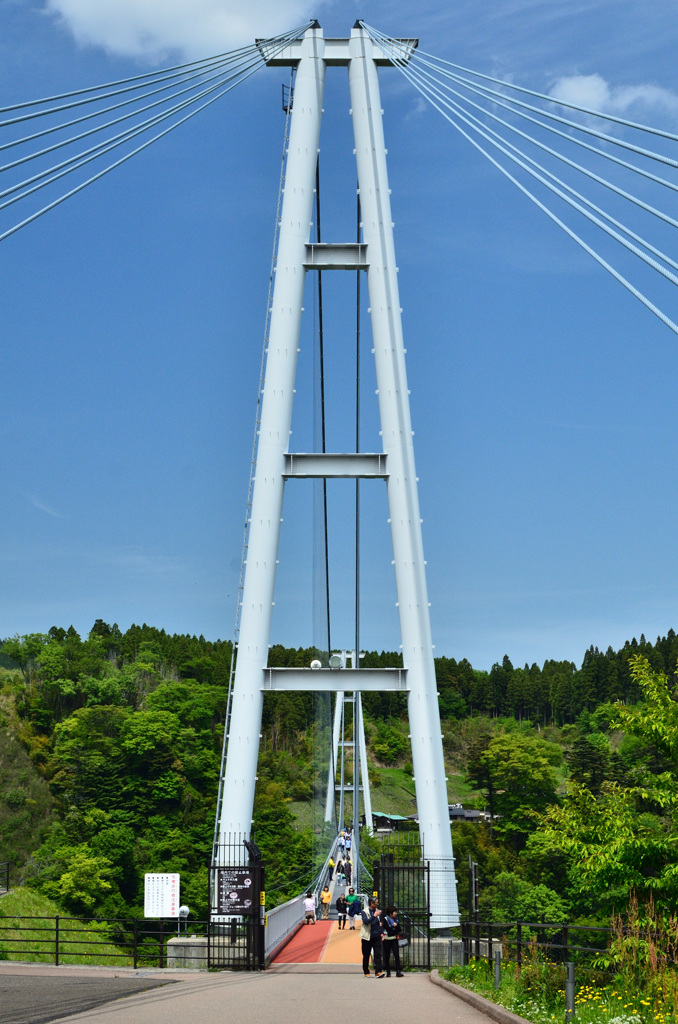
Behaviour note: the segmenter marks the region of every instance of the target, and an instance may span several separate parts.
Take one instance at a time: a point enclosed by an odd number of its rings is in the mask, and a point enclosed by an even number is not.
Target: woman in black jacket
[[[391,972],[390,967],[391,953],[393,954],[396,973],[396,977],[403,977],[404,975],[401,969],[400,955],[398,941],[403,935],[402,927],[398,919],[398,912],[395,907],[391,906],[386,909],[386,914],[383,920],[384,927],[383,944],[384,967],[386,972],[386,977],[391,977]]]
[[[343,894],[336,899],[335,905],[338,915],[338,928],[343,929],[345,928],[348,909],[348,904],[345,895]]]

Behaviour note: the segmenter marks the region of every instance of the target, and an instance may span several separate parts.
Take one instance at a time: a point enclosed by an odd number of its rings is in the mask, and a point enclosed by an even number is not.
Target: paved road
[[[132,972],[68,968],[20,968],[0,963],[0,1024],[127,1024],[191,1024],[195,1021],[227,1022],[240,1021],[249,1024],[310,1024],[314,1021],[342,1014],[341,1007],[350,1007],[349,1016],[353,1016],[367,1000],[373,1006],[369,1014],[387,1018],[390,1024],[488,1024],[490,1019],[430,982],[427,974],[410,974],[402,979],[365,979],[356,966],[288,965],[262,973]]]
[[[2,972],[0,976],[0,1023],[5,1024],[46,1024],[99,1006],[129,995],[172,984],[168,979],[132,977],[100,977],[64,975],[58,976],[34,976],[22,973],[12,975]]]

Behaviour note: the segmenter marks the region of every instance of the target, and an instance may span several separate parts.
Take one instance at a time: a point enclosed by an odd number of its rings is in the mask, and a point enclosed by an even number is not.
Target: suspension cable
[[[138,126],[129,129],[99,145],[50,169],[47,173],[56,173],[0,205],[1,210],[12,203],[33,193],[38,189],[59,179],[67,173],[80,167],[158,125],[170,117],[191,106],[204,96],[210,97],[167,127],[75,187],[0,234],[0,242],[77,193],[152,144],[228,93],[237,85],[249,78],[273,56],[284,48],[291,38],[296,38],[305,28],[265,41],[269,51],[265,59],[260,46],[255,48],[259,55],[238,71],[200,93],[149,119]],[[37,175],[25,182],[11,187],[0,195],[13,193],[43,175]]]
[[[217,75],[206,76],[203,70],[196,74],[185,76],[180,83],[174,83],[149,91],[142,97],[137,96],[86,114],[62,124],[58,124],[15,140],[0,144],[0,151],[16,147],[100,116],[105,113],[118,110],[147,98],[172,89],[178,84],[189,82],[213,80]],[[46,154],[111,126],[186,93],[198,86],[192,86],[187,89],[177,90],[173,95],[129,112],[125,115],[96,126],[88,131],[70,137],[44,149],[35,151],[1,167],[0,172],[7,170],[24,162]],[[231,65],[237,62],[229,60],[212,66],[218,68]]]
[[[457,104],[449,104],[439,92],[422,82],[416,74],[412,74],[411,81],[422,85],[421,91],[437,95],[448,109],[455,108],[455,114],[478,134],[550,190],[613,238],[673,283],[678,285],[678,278],[640,250],[617,232],[607,226],[596,216],[590,213],[578,202],[572,199],[559,188],[545,179],[549,178],[604,216],[608,216],[603,211],[520,150],[504,140],[495,132],[482,126],[478,119],[472,116],[467,116]],[[620,225],[625,232],[632,234],[624,225]],[[529,161],[537,170],[527,165]],[[494,141],[501,138],[501,142]]]
[[[4,197],[48,176],[55,172],[52,178],[42,183],[39,188],[56,180],[72,170],[76,169],[132,139],[190,106],[198,100],[213,93],[229,82],[238,79],[234,84],[239,84],[241,71],[237,71],[224,79],[220,76],[212,76],[221,78],[218,83],[202,91],[195,96],[178,103],[169,109],[153,116],[140,123],[92,147],[34,175],[26,180],[0,192],[0,197]],[[251,60],[244,70],[258,70],[260,63]],[[0,171],[8,169],[31,158],[26,158],[0,168]],[[37,190],[35,187],[16,197],[15,201]],[[93,133],[87,132],[62,144],[66,144]],[[7,203],[0,206],[0,210],[11,204]],[[153,107],[164,101],[159,101],[149,106]],[[109,125],[104,125],[93,131],[98,131]],[[50,152],[49,148],[42,152]],[[182,92],[193,91],[189,89]],[[108,124],[117,123],[113,121]]]
[[[99,85],[84,88],[50,96],[35,100],[27,101],[11,105],[0,107],[0,114],[49,102],[55,102],[73,96],[83,95],[96,91],[102,91],[133,82],[141,82],[150,78],[166,76],[173,77],[170,72],[179,72],[184,69],[197,67],[224,58],[247,51],[253,47],[249,45],[241,49],[199,60],[122,79]]]
[[[678,160],[628,142],[616,136],[601,132],[583,123],[570,120],[545,109],[529,104],[485,86],[472,83],[458,75],[436,67],[437,72],[470,90],[491,99],[501,99],[509,104],[512,110],[515,107],[529,110],[578,131],[592,136],[607,143],[612,144],[673,167],[678,167]],[[374,41],[380,46],[382,42],[393,48],[400,46],[401,56],[406,49],[403,45],[365,26],[367,31],[373,33]],[[407,49],[408,58],[418,63],[429,63],[423,58]],[[552,104],[559,102],[551,99]],[[601,112],[600,117],[606,117]]]
[[[422,64],[431,66],[429,62],[414,59],[412,49],[365,26],[373,41],[419,92],[453,127],[605,269],[676,334],[678,329],[675,323],[625,277],[557,216],[469,134],[470,130],[479,136],[612,238],[674,284],[678,284],[676,276],[627,239],[632,238],[669,265],[678,270],[676,262],[623,224],[611,216],[481,121],[445,93],[450,93],[512,131],[516,129],[487,109],[480,107],[422,68]],[[647,172],[585,143],[584,146],[647,177]],[[560,159],[560,155],[523,132],[516,133]],[[533,118],[527,117],[542,128],[563,135],[560,131]],[[486,99],[495,91],[474,89],[476,93]],[[655,208],[640,201],[637,205],[654,214]],[[674,220],[657,211],[661,219],[676,227]],[[600,217],[619,228],[627,238],[608,226]],[[575,169],[587,171],[572,161],[564,160]],[[624,191],[623,197],[633,201],[637,199]],[[678,162],[665,158],[664,162],[678,166]],[[493,104],[506,107],[505,103],[492,99]],[[437,73],[450,77],[449,73],[436,68]],[[642,155],[655,156],[647,151],[642,151]],[[509,108],[519,116],[528,116]],[[582,141],[566,136],[569,141]],[[658,184],[665,184],[664,179],[658,179]],[[605,179],[600,179],[599,184],[606,184]],[[675,189],[674,183],[665,183]],[[469,129],[465,131],[460,121]]]
[[[506,89],[513,90],[567,108],[621,125],[674,141],[678,141],[678,135],[674,133],[608,113],[571,102],[553,95],[546,94],[485,74],[464,67],[431,54],[418,48],[416,52],[417,56],[426,56],[439,63],[451,67],[456,70],[499,85]]]

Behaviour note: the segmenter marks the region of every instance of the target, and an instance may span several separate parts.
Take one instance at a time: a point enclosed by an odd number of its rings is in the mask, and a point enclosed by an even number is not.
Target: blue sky
[[[46,630],[54,623],[87,632],[96,618],[227,638],[232,633],[284,121],[279,102],[285,71],[267,68],[182,128],[0,246],[3,285],[0,516],[0,635]],[[580,661],[588,645],[615,646],[643,632],[650,640],[678,624],[678,561],[675,542],[678,340],[602,271],[445,124],[394,70],[381,76],[435,649],[487,669],[506,652],[516,665],[552,657]],[[419,36],[423,50],[545,92],[564,77],[596,88],[611,109],[636,89],[633,116],[678,131],[675,12],[665,3],[528,0],[500,3],[278,3],[256,0],[246,7],[216,0],[50,0],[0,0],[0,103],[9,103],[105,81],[241,45],[317,15],[327,35],[347,35],[357,16],[396,36]],[[312,643],[311,485],[288,486],[272,641],[294,646]],[[355,172],[346,75],[335,69],[328,73],[321,155],[324,238],[336,241],[354,237]],[[364,486],[362,645],[393,650],[399,643],[384,492]],[[350,385],[353,285],[335,275],[326,284],[330,448],[340,449],[351,441],[343,399]],[[351,484],[330,486],[334,644],[352,644]],[[312,449],[311,380],[314,298],[308,291],[292,447]],[[378,449],[373,375],[366,338],[363,447]],[[672,295],[660,292],[670,316]]]

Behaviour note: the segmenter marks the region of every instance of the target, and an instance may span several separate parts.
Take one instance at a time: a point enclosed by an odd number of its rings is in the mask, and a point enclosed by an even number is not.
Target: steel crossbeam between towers
[[[230,837],[250,835],[264,691],[286,687],[358,692],[363,689],[404,689],[407,694],[418,816],[427,859],[446,866],[436,873],[438,891],[432,894],[433,928],[456,926],[459,920],[427,592],[392,223],[377,67],[390,64],[358,22],[347,39],[325,39],[317,22],[301,38],[269,58],[273,66],[297,66],[296,76],[259,434],[238,649],[219,822],[219,842],[226,848]],[[357,668],[344,672],[300,670],[292,676],[267,668],[268,651],[285,480],[306,476],[371,478],[386,480],[404,667],[390,675]],[[365,269],[368,286],[383,449],[379,454],[295,454],[288,451],[306,270],[320,269]],[[346,67],[348,71],[364,239],[360,245],[312,246],[309,239],[326,67]],[[417,40],[402,41],[414,49]]]

